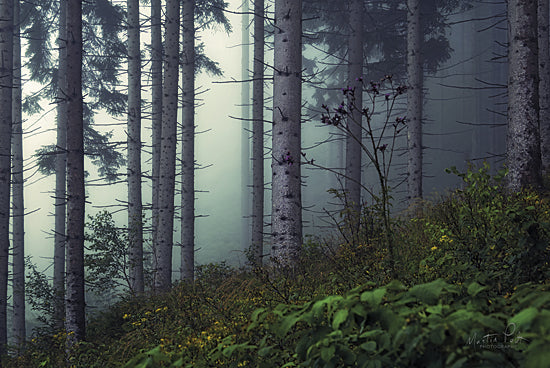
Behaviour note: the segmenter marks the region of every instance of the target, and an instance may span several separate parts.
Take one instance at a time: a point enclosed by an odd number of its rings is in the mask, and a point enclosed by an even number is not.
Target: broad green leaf
[[[467,290],[469,295],[474,296],[475,296],[479,293],[487,288],[486,286],[483,286],[478,283],[474,281],[474,282],[469,285]]]
[[[409,291],[409,294],[417,298],[421,301],[427,304],[435,304],[438,300],[444,287],[448,285],[443,279],[438,279],[434,281],[429,283],[427,283],[413,286]]]
[[[338,329],[343,322],[345,322],[349,314],[349,310],[347,309],[339,309],[334,315],[334,316],[332,324],[333,329]]]
[[[376,349],[377,345],[375,341],[369,341],[360,345],[360,348],[366,351],[367,352],[374,352]]]
[[[528,329],[531,325],[532,321],[535,319],[539,312],[537,308],[530,307],[523,310],[508,320],[509,325],[513,324],[517,328],[521,328]]]
[[[384,296],[386,292],[386,288],[381,288],[370,291],[366,291],[361,294],[360,300],[363,302],[368,302],[369,306],[374,307],[380,305]]]
[[[335,347],[332,345],[330,346],[321,348],[321,358],[326,362],[330,361],[334,356],[335,351]]]

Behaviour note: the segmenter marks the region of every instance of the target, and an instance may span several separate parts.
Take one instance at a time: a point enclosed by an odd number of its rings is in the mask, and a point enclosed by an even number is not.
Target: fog
[[[504,128],[490,125],[504,122],[497,112],[506,110],[498,96],[503,91],[487,83],[505,83],[506,66],[490,60],[504,51],[495,41],[505,41],[506,32],[501,25],[491,27],[496,21],[489,17],[502,11],[502,5],[478,5],[471,10],[452,15],[447,33],[453,51],[449,60],[434,74],[426,74],[425,123],[426,132],[424,154],[425,172],[425,193],[427,197],[457,185],[458,179],[444,173],[444,168],[455,165],[463,169],[467,162],[488,159],[496,166],[501,162],[496,155],[504,152]],[[234,30],[227,35],[222,29],[202,31],[199,36],[205,45],[205,53],[222,68],[224,75],[217,78],[201,72],[197,77],[199,106],[196,112],[196,158],[199,169],[196,173],[196,263],[226,261],[238,265],[244,263],[241,223],[248,213],[241,213],[241,200],[243,193],[251,193],[241,188],[241,107],[241,18],[239,14],[227,13]],[[33,155],[38,147],[55,141],[55,106],[49,101],[44,101],[45,114],[25,117],[24,151],[27,165],[25,195],[26,209],[26,254],[43,269],[49,269],[53,251],[53,199],[54,177],[41,177],[33,166]],[[333,208],[335,202],[326,190],[340,186],[334,174],[304,164],[303,206],[306,235],[326,235],[327,218],[324,209]],[[320,125],[319,115],[311,114],[303,126],[302,147],[313,147],[305,152],[321,165],[338,169],[342,167],[342,151],[340,142],[319,143],[330,138],[329,128]],[[127,199],[126,183],[92,186],[87,187],[88,203],[86,213],[91,215],[105,209],[114,213],[118,226],[125,227],[126,217],[123,204]],[[105,130],[113,130],[113,141],[126,142],[124,117],[113,118],[100,112],[94,120]],[[146,146],[142,168],[150,174],[150,120],[143,119],[142,136]],[[402,151],[394,164],[393,183],[402,183],[406,170],[406,155]],[[319,111],[311,85],[304,84],[304,103]],[[266,160],[266,222],[269,223],[270,181],[269,160]],[[406,185],[396,187],[396,212],[403,209]],[[150,180],[143,180],[143,201],[150,204],[151,193]],[[24,95],[32,94],[39,86],[32,81],[23,86]],[[314,49],[305,45],[304,54],[313,58],[324,58]],[[88,159],[89,182],[93,182],[98,175]],[[230,0],[229,10],[239,12],[240,0]],[[402,100],[395,110],[396,114],[403,112],[406,100]],[[363,176],[368,181],[372,177],[366,162]],[[144,87],[142,99],[149,100],[150,92]],[[174,273],[178,268],[178,257],[174,256]],[[331,87],[342,88],[341,83],[334,81]],[[331,107],[341,101],[325,101]],[[266,108],[266,120],[271,119],[271,112]],[[145,33],[141,44],[149,42]],[[406,144],[403,135],[398,144]],[[149,10],[143,6],[142,12],[147,15]],[[267,53],[266,60],[270,60],[273,54]],[[267,135],[266,148],[271,143]],[[176,220],[176,240],[179,225]],[[271,96],[268,87],[265,96]],[[474,22],[465,20],[486,19]]]

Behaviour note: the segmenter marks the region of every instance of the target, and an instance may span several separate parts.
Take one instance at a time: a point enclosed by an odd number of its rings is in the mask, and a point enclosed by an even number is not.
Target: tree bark
[[[249,247],[250,233],[250,218],[251,214],[250,201],[250,162],[251,158],[250,151],[250,98],[249,67],[250,63],[249,56],[250,49],[249,48],[249,0],[243,0],[242,12],[243,12],[242,18],[241,49],[241,77],[242,81],[241,86],[241,115],[242,119],[241,138],[241,241],[242,249],[246,249]]]
[[[7,337],[7,301],[9,234],[10,202],[11,158],[12,103],[13,63],[13,0],[0,0],[0,41],[0,56],[1,60],[0,67],[0,133],[0,179],[0,357],[6,353]]]
[[[413,205],[423,197],[422,184],[422,176],[423,172],[422,161],[422,125],[423,85],[422,56],[421,52],[422,42],[422,38],[420,7],[420,0],[407,0],[407,70],[408,82],[407,105],[408,149],[408,194],[410,205]]]
[[[13,165],[12,180],[13,186],[12,190],[13,202],[13,291],[13,334],[15,345],[19,349],[24,345],[26,337],[25,306],[25,257],[24,234],[24,187],[23,164],[22,97],[21,72],[21,52],[20,21],[20,7],[19,0],[14,0],[14,29],[13,52],[13,84],[12,107],[13,120],[12,133],[12,157]]]
[[[362,152],[360,143],[357,141],[362,139],[362,100],[363,96],[362,89],[363,63],[363,23],[364,21],[363,0],[351,0],[349,4],[349,14],[350,36],[348,40],[348,87],[354,91],[352,95],[348,95],[348,99],[351,106],[351,113],[347,120],[348,131],[346,138],[346,155],[345,178],[346,204],[352,208],[351,216],[347,219],[353,238],[353,234],[357,234],[359,225],[361,205],[361,160]]]
[[[66,96],[67,90],[66,80],[67,66],[67,46],[66,37],[67,33],[66,24],[67,0],[60,0],[59,15],[58,58],[58,69],[57,112],[57,132],[56,145],[55,182],[54,215],[55,219],[54,232],[54,272],[53,277],[54,303],[54,324],[56,329],[60,330],[64,328],[65,306],[64,300],[65,290],[65,274],[66,230],[66,207],[67,203],[66,188],[66,183],[67,177],[66,172],[67,156],[66,152],[67,146],[67,100]]]
[[[159,206],[158,204],[160,161],[161,151],[162,119],[162,106],[163,102],[162,95],[162,59],[163,55],[162,44],[161,15],[161,0],[151,0],[151,54],[152,58],[151,65],[152,110],[152,206],[152,234],[153,244],[157,244],[157,234]]]
[[[264,49],[265,39],[264,0],[254,0],[254,51],[253,74],[253,104],[252,149],[252,164],[253,168],[252,199],[252,223],[251,254],[252,260],[256,266],[261,266],[263,257],[264,215]]]
[[[194,204],[195,193],[194,182],[194,160],[195,110],[194,106],[195,100],[195,45],[194,41],[195,37],[194,18],[195,0],[184,0],[182,14],[183,49],[182,82],[182,152],[181,175],[181,261],[180,278],[191,283],[194,279],[194,231],[195,227]]]
[[[68,119],[67,130],[67,192],[68,202],[67,213],[68,217],[67,224],[67,281],[66,304],[66,320],[67,342],[69,346],[85,338],[85,307],[84,284],[84,230],[85,208],[84,165],[83,134],[83,106],[82,83],[82,2],[78,0],[68,0],[67,9],[67,112]]]
[[[301,0],[275,0],[274,72],[272,156],[272,256],[277,264],[283,267],[293,267],[298,258],[302,243],[302,225],[301,182],[300,162],[301,158],[301,56],[301,16],[302,4]]]
[[[506,160],[508,171],[508,186],[510,190],[516,191],[529,186],[538,187],[542,184],[541,171],[541,156],[539,124],[539,108],[538,31],[534,25],[537,24],[537,0],[509,0],[508,5],[509,38],[508,109],[508,122]]]
[[[155,279],[155,290],[160,291],[168,290],[171,286],[174,213],[175,161],[176,153],[177,127],[178,87],[179,45],[179,27],[180,19],[179,2],[175,0],[167,0],[165,10],[166,17],[165,26],[165,45],[162,120],[161,155],[159,177],[159,209],[157,233],[157,241],[154,249],[155,263],[154,267]]]
[[[142,215],[141,160],[141,67],[140,44],[139,0],[127,0],[128,14],[128,120],[127,142],[128,146],[128,230],[129,252],[129,275],[132,292],[137,293],[144,293],[143,258],[143,238]]]
[[[538,46],[539,52],[538,56],[539,64],[539,95],[540,107],[539,114],[541,143],[541,158],[542,172],[547,178],[550,173],[550,59],[549,12],[550,0],[538,0]]]

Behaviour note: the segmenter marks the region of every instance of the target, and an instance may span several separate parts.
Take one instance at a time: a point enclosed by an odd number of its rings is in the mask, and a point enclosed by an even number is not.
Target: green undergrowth
[[[393,218],[392,235],[395,259],[391,260],[379,229],[352,245],[336,237],[331,240],[309,239],[304,245],[302,258],[291,275],[267,268],[232,268],[222,263],[199,266],[195,285],[178,284],[167,294],[125,299],[90,319],[87,340],[72,350],[68,361],[72,367],[348,367],[544,367],[550,359],[550,247],[550,202],[541,192],[506,193],[501,183],[504,172],[492,177],[486,165],[463,173],[450,169],[464,180],[463,187],[432,203],[425,203],[415,218]],[[61,367],[66,365],[65,334],[42,333],[31,340],[22,355],[5,362],[4,367]],[[387,270],[390,264],[396,268],[391,272]]]

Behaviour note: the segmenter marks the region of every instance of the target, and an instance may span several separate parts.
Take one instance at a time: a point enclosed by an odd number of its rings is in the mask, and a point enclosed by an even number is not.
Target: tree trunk
[[[255,0],[254,5],[254,46],[253,81],[253,102],[252,151],[253,180],[252,187],[253,191],[252,196],[252,221],[251,256],[255,265],[261,266],[263,257],[264,209],[264,49],[265,39],[264,0]]]
[[[12,176],[13,188],[13,298],[13,336],[16,347],[21,348],[25,342],[26,336],[25,309],[25,265],[24,230],[24,185],[23,166],[22,113],[21,58],[20,17],[20,9],[19,0],[14,0],[14,11],[13,70],[13,84],[12,107],[13,121],[12,142],[13,178]]]
[[[67,192],[68,204],[67,213],[68,217],[67,224],[67,282],[66,305],[66,326],[68,347],[76,342],[85,338],[84,258],[84,230],[85,208],[84,165],[83,136],[83,106],[82,83],[82,2],[78,0],[68,0],[67,7],[67,113],[68,120],[67,129]]]
[[[194,280],[194,199],[195,195],[194,180],[194,145],[195,123],[194,119],[195,113],[194,105],[195,101],[195,85],[194,81],[195,65],[195,40],[194,18],[195,0],[184,0],[182,12],[183,51],[182,80],[182,127],[181,200],[181,263],[180,276],[182,280],[190,282]]]
[[[422,163],[422,122],[423,78],[421,49],[422,45],[422,37],[420,7],[420,0],[408,0],[407,21],[407,68],[408,82],[407,105],[408,149],[408,194],[410,205],[415,205],[416,202],[422,198],[422,176],[423,172]]]
[[[250,162],[251,158],[250,153],[250,101],[249,64],[250,66],[249,54],[250,50],[249,45],[249,0],[243,0],[242,12],[241,37],[241,77],[242,81],[241,86],[241,116],[242,120],[241,137],[241,244],[243,250],[249,248],[250,232],[250,219],[251,213],[249,193],[250,193]]]
[[[539,97],[540,105],[539,118],[540,124],[542,173],[547,177],[550,173],[550,71],[549,16],[549,0],[538,0],[538,39],[539,81]]]
[[[0,68],[0,133],[0,179],[0,357],[6,353],[7,337],[7,296],[8,274],[9,229],[10,207],[11,154],[12,105],[13,61],[13,0],[0,0],[0,40],[0,55],[1,59]]]
[[[141,169],[141,68],[140,45],[139,0],[127,0],[128,14],[128,126],[127,136],[128,152],[128,230],[129,252],[129,274],[132,293],[144,293],[143,258],[143,245]]]
[[[174,209],[175,166],[177,131],[178,82],[179,48],[179,27],[180,19],[179,2],[175,0],[167,0],[165,10],[166,17],[165,26],[165,37],[164,78],[163,91],[161,153],[159,177],[159,211],[156,243],[154,248],[155,258],[155,287],[157,291],[164,291],[171,288]]]
[[[300,170],[301,150],[301,18],[302,4],[301,0],[275,0],[274,74],[272,152],[272,253],[275,263],[283,267],[292,267],[298,258],[302,243],[301,174]]]
[[[509,36],[508,111],[508,122],[506,160],[508,171],[508,186],[510,190],[516,191],[529,186],[537,187],[541,185],[541,172],[539,118],[539,94],[538,53],[537,26],[537,0],[509,0],[508,5]]]
[[[348,130],[346,138],[346,155],[345,178],[346,204],[352,208],[351,216],[347,219],[352,237],[358,232],[361,206],[361,160],[362,152],[360,143],[357,141],[362,139],[362,98],[363,54],[363,23],[364,21],[363,0],[350,0],[349,14],[350,36],[348,40],[348,87],[353,89],[353,95],[348,95],[349,102],[352,104],[351,113],[347,120]]]
[[[152,204],[152,234],[153,244],[157,244],[157,234],[159,206],[158,204],[160,161],[161,151],[162,119],[162,106],[163,102],[162,95],[162,58],[163,54],[162,45],[161,14],[161,0],[151,0],[151,54],[152,58],[151,65],[152,108]]]
[[[67,202],[66,189],[66,182],[67,178],[66,171],[67,157],[66,153],[67,145],[67,101],[66,97],[67,89],[66,81],[67,65],[67,43],[65,38],[67,34],[66,25],[67,0],[60,0],[59,17],[58,56],[58,79],[57,102],[57,133],[56,144],[55,181],[54,215],[55,219],[54,236],[54,273],[53,277],[54,299],[54,324],[56,329],[60,330],[64,328],[65,306],[64,300],[65,292],[65,274],[66,228],[66,206]]]

